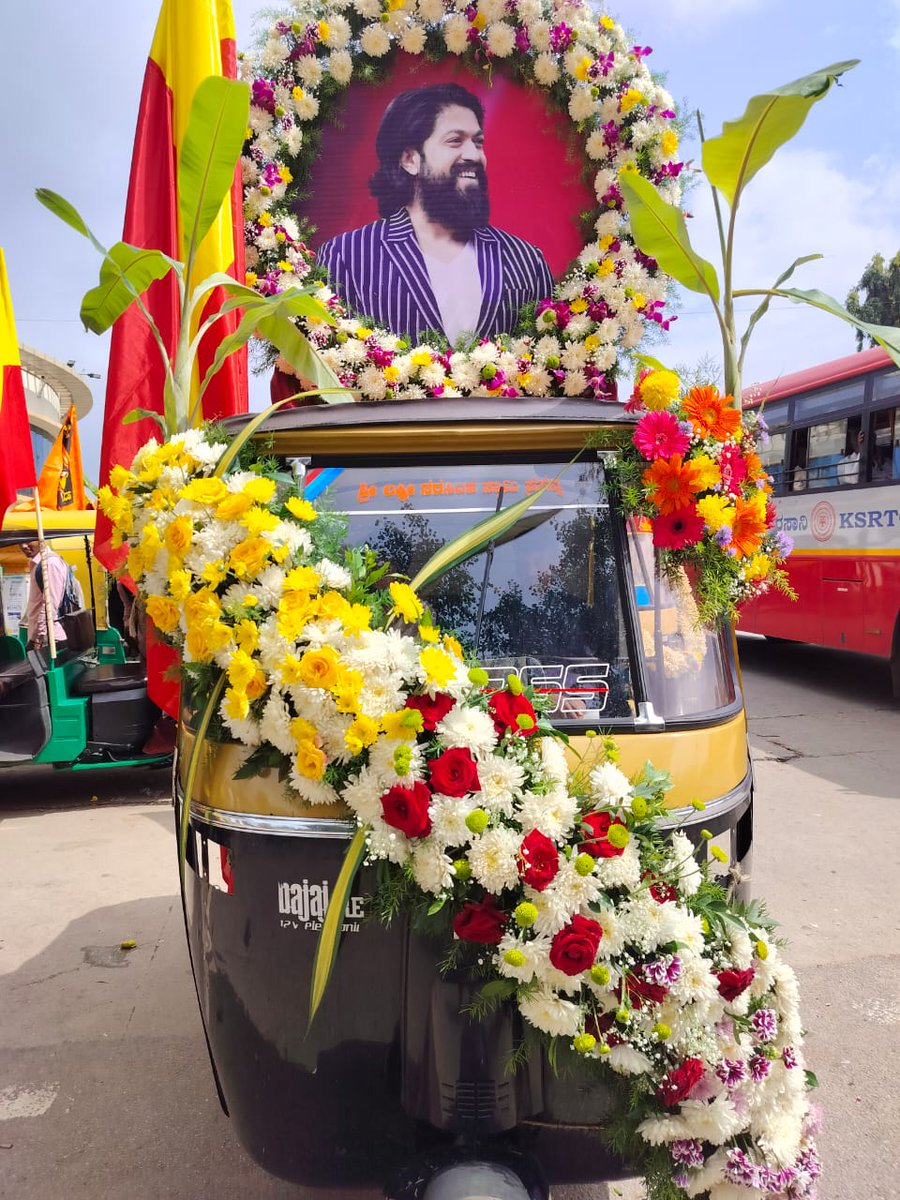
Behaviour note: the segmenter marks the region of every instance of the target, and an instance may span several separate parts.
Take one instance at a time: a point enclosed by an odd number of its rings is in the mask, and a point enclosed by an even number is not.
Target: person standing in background
[[[27,649],[38,649],[49,645],[43,588],[48,588],[51,612],[58,614],[66,589],[68,574],[68,566],[58,554],[47,546],[45,560],[42,559],[39,541],[24,542],[21,549],[29,560],[30,574],[28,597],[26,607]],[[53,622],[57,650],[66,647],[67,637],[64,629],[58,619]]]

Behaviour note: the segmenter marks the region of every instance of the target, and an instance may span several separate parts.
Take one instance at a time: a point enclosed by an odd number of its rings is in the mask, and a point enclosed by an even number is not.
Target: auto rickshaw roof
[[[0,530],[0,550],[40,539],[37,529],[33,526],[29,527],[19,526],[19,527]],[[94,528],[86,528],[44,529],[44,540],[48,543],[62,539],[94,537]]]
[[[351,457],[449,455],[479,451],[577,450],[599,430],[609,429],[611,447],[626,439],[636,419],[619,404],[580,398],[530,398],[453,397],[449,399],[330,404],[282,409],[268,417],[255,436],[273,436],[275,453],[290,455],[318,454]],[[225,420],[225,428],[235,433],[252,418],[246,415]]]

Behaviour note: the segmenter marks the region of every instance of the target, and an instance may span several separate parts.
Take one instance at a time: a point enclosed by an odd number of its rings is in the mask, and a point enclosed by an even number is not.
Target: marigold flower
[[[696,481],[697,473],[690,461],[684,463],[681,454],[675,453],[667,460],[659,458],[643,473],[643,481],[648,490],[648,497],[663,515],[691,505],[699,488]]]
[[[741,426],[741,412],[732,405],[732,397],[721,397],[714,386],[691,388],[682,405],[685,413],[690,420],[695,430],[701,437],[724,441],[735,434]]]
[[[638,387],[640,398],[646,408],[654,411],[668,409],[677,401],[680,393],[680,380],[677,374],[668,370],[652,370],[641,378]]]

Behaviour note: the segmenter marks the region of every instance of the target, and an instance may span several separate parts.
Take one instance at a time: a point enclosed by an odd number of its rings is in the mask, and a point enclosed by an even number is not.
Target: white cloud
[[[732,16],[764,9],[770,5],[771,0],[668,0],[665,9],[665,21],[705,21],[708,26],[711,21],[720,22]],[[643,24],[646,15],[648,28],[651,20],[655,22],[660,19],[658,0],[647,0],[646,4],[638,0],[632,0],[625,13],[623,5],[618,12],[619,20],[627,26]]]
[[[842,171],[835,154],[814,150],[783,150],[750,184],[738,213],[733,279],[737,288],[768,288],[796,257],[818,251],[824,258],[800,268],[786,286],[821,289],[842,302],[876,251],[891,257],[900,247],[900,166],[887,160],[869,162],[853,177]],[[745,367],[744,384],[764,380],[854,351],[855,344],[852,327],[832,316],[777,299],[753,333]],[[717,325],[703,296],[685,293],[682,317],[674,324],[671,344],[661,356],[669,362],[693,363],[710,352],[720,361],[721,351]],[[719,248],[709,190],[705,185],[690,194],[688,205],[695,217],[689,224],[692,241],[699,252],[719,266]],[[741,329],[759,300],[739,299]]]

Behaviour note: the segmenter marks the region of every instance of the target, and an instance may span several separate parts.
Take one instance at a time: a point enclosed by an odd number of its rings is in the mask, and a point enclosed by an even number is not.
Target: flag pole
[[[45,539],[39,493],[35,485],[33,492],[35,507],[36,522],[44,585],[42,589],[51,665],[55,662],[57,655],[55,628],[55,619],[53,614],[51,597],[52,589],[49,573],[47,547]]]

